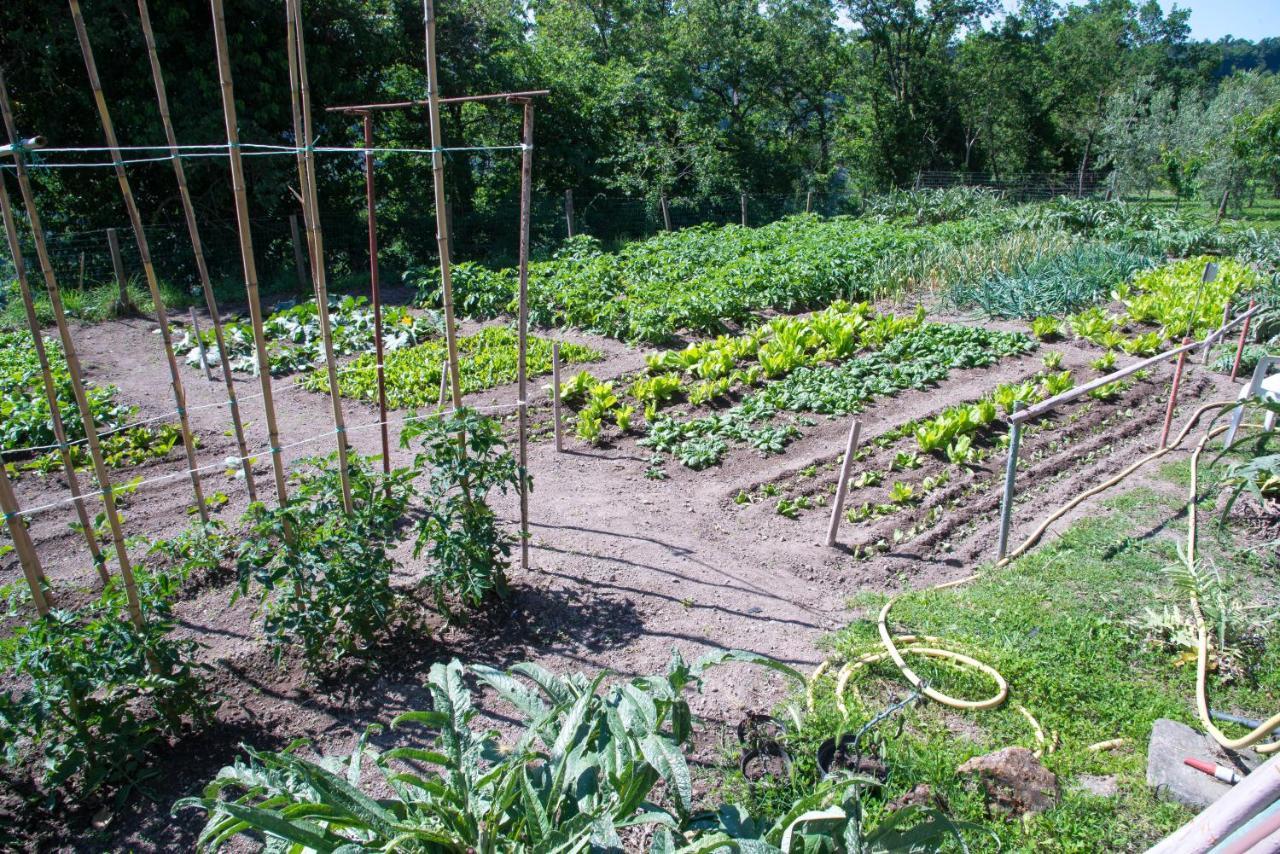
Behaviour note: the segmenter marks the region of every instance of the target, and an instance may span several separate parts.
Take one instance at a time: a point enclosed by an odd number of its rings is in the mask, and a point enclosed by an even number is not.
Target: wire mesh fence
[[[853,193],[804,191],[787,194],[744,194],[706,198],[630,197],[569,192],[537,195],[532,201],[531,228],[535,258],[547,255],[569,235],[590,235],[611,246],[693,226],[739,224],[758,227],[805,211],[826,216],[859,213],[867,198]],[[451,251],[455,260],[476,260],[493,265],[514,264],[518,246],[520,210],[517,199],[505,199],[481,206],[461,201],[449,204]],[[923,171],[916,177],[915,189],[983,188],[1017,202],[1105,193],[1105,179],[1097,173],[1043,173],[1000,176],[963,172]],[[251,221],[256,265],[265,291],[300,297],[309,291],[305,239],[300,223],[286,217]],[[117,282],[108,228],[46,234],[51,260],[62,288],[89,288]],[[435,266],[435,212],[428,207],[397,215],[392,222],[380,223],[379,259],[384,282],[392,286],[403,272]],[[322,213],[326,268],[337,289],[360,286],[368,271],[368,232],[363,210],[330,210]],[[199,286],[189,235],[184,221],[153,223],[145,228],[154,266],[162,281],[195,294]],[[223,293],[237,294],[242,266],[235,220],[203,220],[199,226],[209,268]],[[124,279],[141,281],[142,265],[132,231],[124,221],[115,229]],[[24,235],[24,254],[33,269],[36,256],[28,234]],[[11,259],[0,256],[0,275],[12,276]]]

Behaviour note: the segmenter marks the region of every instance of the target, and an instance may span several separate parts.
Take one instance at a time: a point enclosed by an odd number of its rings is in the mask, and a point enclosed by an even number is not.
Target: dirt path
[[[228,609],[226,579],[193,590],[177,609],[183,628],[204,643],[226,698],[215,731],[185,741],[162,760],[163,802],[145,803],[107,832],[109,844],[156,850],[189,845],[197,817],[169,818],[167,799],[189,793],[232,758],[237,741],[276,748],[297,737],[310,737],[323,749],[346,750],[367,725],[426,704],[420,685],[430,663],[450,657],[501,664],[530,659],[554,669],[611,670],[628,675],[661,670],[675,647],[690,658],[714,648],[737,647],[770,655],[808,671],[822,661],[822,638],[849,621],[848,598],[860,591],[919,587],[968,574],[976,563],[994,558],[997,498],[989,491],[966,500],[965,524],[948,535],[863,560],[823,545],[829,510],[824,507],[793,520],[775,514],[771,503],[737,507],[732,496],[767,482],[786,480],[810,464],[831,462],[842,452],[849,419],[820,419],[782,454],[768,459],[749,449],[731,449],[722,466],[698,473],[668,462],[669,480],[646,480],[649,453],[631,438],[594,450],[571,438],[563,455],[545,438],[531,444],[531,569],[513,572],[514,596],[510,615],[493,623],[431,631],[405,628],[389,641],[377,668],[361,666],[333,685],[308,685],[295,667],[277,668],[267,657],[244,602]],[[1012,541],[1017,543],[1046,511],[1150,449],[1158,436],[1168,371],[1166,367],[1117,407],[1104,438],[1081,438],[1096,454],[1087,459],[1069,449],[1029,467]],[[82,328],[75,333],[90,379],[115,384],[145,418],[171,409],[160,345],[152,324],[136,319]],[[980,396],[997,384],[1028,378],[1042,367],[1039,352],[985,369],[955,371],[941,388],[901,394],[862,413],[866,442],[898,424]],[[784,690],[776,678],[746,667],[716,670],[694,710],[716,720],[734,722],[748,709],[767,709]],[[66,527],[73,510],[66,506],[37,516],[31,530],[56,588],[90,585],[93,577],[80,539]],[[173,535],[188,524],[189,481],[177,477],[139,492],[125,510],[127,531],[146,540]],[[202,438],[202,464],[234,454],[220,385],[190,369],[185,375],[193,425]],[[287,444],[331,426],[327,398],[276,382],[281,438]],[[568,335],[607,351],[607,360],[591,370],[608,378],[643,366],[642,352],[594,336]],[[365,454],[378,451],[378,432],[358,427],[377,420],[371,406],[344,401],[352,443]],[[267,443],[256,379],[240,378],[251,449]],[[60,476],[28,477],[18,484],[23,506],[35,506],[66,495]],[[245,507],[244,485],[218,473],[206,479],[206,491],[224,490],[231,500],[217,516],[233,521]],[[1223,394],[1223,380],[1195,369],[1180,411]],[[1062,351],[1078,378],[1093,376],[1086,365],[1098,352],[1067,344],[1042,348]],[[468,396],[471,405],[511,402],[513,386]],[[398,584],[409,586],[422,571],[405,546]],[[267,454],[254,468],[262,497],[273,499]],[[293,459],[334,449],[330,436],[289,453]],[[973,478],[998,476],[1005,457],[996,451]],[[176,457],[135,472],[148,476],[179,470]],[[511,524],[517,517],[514,496],[505,496],[495,508]],[[18,572],[11,557],[3,563],[3,580],[12,581]],[[533,423],[550,420],[545,400],[534,409]],[[68,826],[83,828],[87,815],[71,815]],[[857,535],[846,522],[841,542]],[[396,449],[395,462],[408,463],[408,455]]]

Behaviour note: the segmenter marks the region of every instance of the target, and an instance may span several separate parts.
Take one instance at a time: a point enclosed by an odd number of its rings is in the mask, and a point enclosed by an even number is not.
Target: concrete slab
[[[1147,781],[1160,795],[1194,809],[1202,809],[1215,801],[1230,789],[1229,785],[1185,764],[1185,758],[1195,758],[1234,769],[1242,775],[1261,763],[1261,758],[1252,750],[1230,753],[1221,748],[1211,737],[1184,724],[1167,719],[1159,719],[1154,722],[1147,752]]]

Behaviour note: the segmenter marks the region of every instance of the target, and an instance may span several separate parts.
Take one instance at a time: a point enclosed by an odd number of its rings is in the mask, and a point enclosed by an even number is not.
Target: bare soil
[[[530,568],[512,571],[513,595],[507,609],[462,626],[400,627],[372,658],[325,684],[306,680],[297,661],[271,662],[244,601],[229,607],[230,576],[197,580],[177,606],[181,629],[201,641],[223,701],[215,726],[163,749],[150,799],[136,798],[97,831],[91,826],[102,802],[36,812],[9,791],[0,796],[0,817],[28,848],[161,851],[189,848],[203,819],[198,813],[169,814],[174,799],[194,793],[246,744],[275,749],[306,736],[322,751],[347,751],[367,726],[428,703],[421,685],[431,664],[452,657],[502,666],[529,659],[556,670],[611,670],[624,676],[659,671],[676,648],[689,659],[722,646],[753,650],[809,671],[823,659],[821,640],[852,617],[848,602],[855,593],[920,587],[966,575],[994,555],[1005,454],[997,448],[969,472],[956,475],[915,505],[869,524],[842,523],[836,549],[824,546],[830,504],[788,519],[774,511],[775,498],[739,505],[733,498],[773,483],[790,494],[830,495],[850,420],[820,418],[780,455],[765,457],[750,449],[731,449],[722,465],[698,473],[668,462],[666,480],[645,479],[650,453],[628,435],[594,449],[566,436],[566,453],[556,453],[550,437],[550,405],[541,378],[534,381]],[[1170,369],[1166,366],[1115,402],[1087,402],[1063,408],[1025,436],[1012,543],[1019,542],[1049,510],[1155,447],[1167,397]],[[91,381],[115,384],[143,418],[172,410],[161,347],[152,322],[128,320],[78,328],[75,336]],[[1064,343],[984,369],[957,371],[940,387],[881,400],[861,414],[865,448],[886,430],[1036,373],[1043,352],[1061,350],[1078,380],[1091,378],[1095,349]],[[97,583],[82,542],[68,527],[74,511],[67,505],[36,515],[30,528],[59,602],[72,602]],[[786,688],[775,675],[735,665],[713,671],[694,712],[730,727],[750,711],[768,711]],[[190,481],[177,477],[141,488],[124,509],[127,533],[147,543],[173,535],[189,524]],[[221,383],[190,369],[185,377],[193,428],[200,434],[202,465],[236,454],[224,406]],[[325,431],[331,422],[328,398],[275,382],[282,442],[289,443]],[[600,337],[566,332],[564,338],[589,343],[608,355],[590,370],[604,379],[642,368],[643,352]],[[1194,365],[1183,386],[1176,424],[1201,401],[1235,396],[1229,382]],[[375,410],[366,404],[344,400],[351,442],[363,454],[379,452]],[[62,477],[28,475],[17,483],[21,505],[32,508],[66,496]],[[845,507],[882,500],[893,478],[917,483],[943,469],[930,458],[921,469],[887,474],[881,487],[851,490]],[[247,505],[244,484],[216,472],[204,479],[206,492],[224,491],[230,498],[217,517],[234,521]],[[242,404],[252,449],[267,445],[260,399],[247,397]],[[894,452],[915,446],[908,440],[876,451],[854,467],[887,471]],[[468,405],[510,404],[516,391],[511,385],[468,396]],[[181,472],[180,453],[117,477]],[[396,584],[409,589],[424,569],[405,548]],[[333,450],[333,435],[286,452],[290,460]],[[254,469],[262,498],[273,498],[268,457],[263,453]],[[911,529],[936,506],[940,519],[895,545],[892,531]],[[516,499],[506,495],[495,509],[514,530],[518,516]],[[0,564],[0,582],[14,581],[20,571],[11,556]],[[258,391],[257,379],[237,377],[243,395]],[[393,432],[393,462],[409,463]],[[891,542],[883,553],[861,548],[883,540]],[[1088,515],[1098,505],[1087,502],[1075,515]]]

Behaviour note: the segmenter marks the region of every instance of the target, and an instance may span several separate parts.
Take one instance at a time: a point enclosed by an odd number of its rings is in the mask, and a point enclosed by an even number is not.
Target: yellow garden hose
[[[945,706],[963,710],[984,710],[1000,706],[1008,697],[1008,683],[996,669],[972,656],[943,648],[944,639],[926,635],[893,635],[888,626],[888,616],[894,604],[909,592],[889,600],[879,612],[877,627],[882,651],[866,653],[844,664],[836,675],[835,697],[838,710],[846,718],[849,714],[844,698],[851,677],[864,667],[887,659],[891,660],[908,683],[924,695]],[[1205,413],[1237,405],[1238,401],[1220,401],[1202,405],[1192,414],[1174,440],[1164,447],[1143,457],[1103,483],[1078,495],[1048,516],[1025,541],[994,566],[1001,567],[1028,551],[1043,535],[1050,525],[1087,500],[1115,486],[1152,461],[1164,456],[1181,445]],[[942,660],[962,668],[969,668],[985,674],[996,683],[996,692],[987,699],[971,700],[951,696],[929,686],[904,660],[907,653]],[[1191,605],[1196,622],[1198,642],[1196,700],[1198,714],[1206,729],[1218,743],[1229,749],[1240,749],[1255,744],[1280,725],[1279,713],[1242,738],[1230,739],[1218,729],[1209,716],[1207,697],[1208,632],[1198,600],[1192,592]],[[1228,428],[1220,426],[1207,432],[1192,453],[1187,558],[1194,566],[1197,521],[1196,502],[1199,457],[1209,440]],[[811,676],[807,690],[807,705],[812,710],[815,704],[815,685],[832,668],[833,660],[827,659],[821,663]],[[1047,739],[1034,716],[1020,705],[1019,710],[1029,721],[1042,751]],[[964,578],[931,586],[928,590],[941,590],[966,584],[978,578],[979,573]],[[1123,738],[1091,745],[1090,750],[1111,749],[1123,743]],[[1256,748],[1261,753],[1269,753],[1280,749],[1280,739]]]

